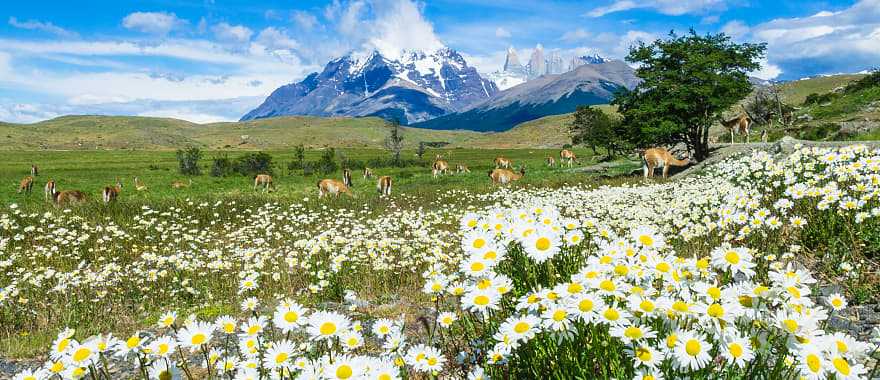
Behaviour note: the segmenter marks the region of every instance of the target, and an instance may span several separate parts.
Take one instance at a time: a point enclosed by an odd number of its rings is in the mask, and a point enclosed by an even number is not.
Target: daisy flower
[[[709,353],[712,347],[700,334],[689,331],[682,331],[678,336],[677,342],[673,351],[673,356],[679,368],[695,371],[704,368],[711,360]]]
[[[205,322],[196,322],[178,331],[177,338],[180,346],[193,350],[197,350],[204,345],[208,344],[214,331],[215,326]]]
[[[328,340],[334,337],[341,336],[344,332],[348,330],[351,323],[348,318],[341,314],[333,312],[322,312],[314,312],[309,318],[307,330],[312,339],[319,340]]]
[[[838,293],[830,294],[826,299],[827,304],[835,311],[841,311],[847,307],[847,301],[843,296]]]
[[[295,349],[293,343],[287,340],[284,340],[279,342],[273,342],[265,353],[265,363],[268,368],[274,370],[285,367],[289,364],[290,359],[293,357]]]
[[[299,304],[294,302],[287,302],[279,305],[274,312],[272,321],[274,326],[282,330],[282,332],[287,333],[299,327],[303,322],[303,316],[306,312],[306,308]]]

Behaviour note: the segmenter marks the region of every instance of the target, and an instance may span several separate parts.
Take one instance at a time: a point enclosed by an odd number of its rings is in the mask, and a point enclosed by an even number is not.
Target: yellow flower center
[[[677,342],[677,335],[673,334],[671,335],[669,335],[666,339],[666,343],[667,347],[671,349],[671,348],[675,347],[675,346]]]
[[[544,237],[541,237],[537,239],[535,243],[535,247],[539,250],[544,251],[550,248],[551,244],[551,242],[548,238]]]
[[[656,268],[659,272],[663,273],[667,273],[671,268],[670,264],[669,264],[665,262],[661,262],[656,265]]]
[[[848,363],[844,358],[840,357],[835,357],[832,362],[836,370],[841,374],[847,377],[850,373],[850,367]]]
[[[652,358],[652,354],[650,350],[645,348],[639,347],[636,351],[636,356],[643,362],[647,362],[651,360]]]
[[[520,334],[524,333],[529,330],[530,326],[528,323],[521,321],[514,325],[514,331]]]
[[[278,363],[283,363],[287,361],[289,357],[288,353],[284,352],[279,352],[275,357],[275,362]]]
[[[476,305],[483,306],[488,305],[490,300],[488,296],[483,295],[479,295],[475,297],[474,302]]]
[[[719,288],[715,287],[709,287],[711,288],[707,289],[707,294],[712,298],[717,301],[721,296],[721,291]]]
[[[592,300],[590,299],[584,299],[579,302],[578,307],[581,312],[589,312],[593,310],[594,304]]]
[[[795,333],[799,327],[797,322],[791,319],[787,319],[783,321],[783,323],[784,327],[791,333]]]
[[[193,334],[191,341],[192,345],[200,345],[204,343],[206,341],[207,337],[202,333],[198,333],[194,335]]]
[[[62,352],[65,351],[68,346],[70,341],[68,338],[63,338],[65,339],[60,340],[58,344],[57,349],[58,352]]]
[[[649,235],[642,235],[640,236],[639,236],[638,240],[641,244],[645,246],[650,247],[654,245],[654,238]]]
[[[707,312],[708,315],[714,318],[720,318],[724,316],[724,309],[721,305],[717,303],[714,303],[708,307]]]
[[[619,319],[620,315],[618,311],[612,308],[608,308],[603,314],[603,316],[607,319],[611,321],[615,321]]]
[[[726,252],[725,256],[725,260],[730,264],[735,265],[739,263],[740,261],[740,257],[738,253],[735,251],[731,250]]]
[[[820,362],[820,358],[815,354],[810,354],[809,353],[806,359],[806,363],[809,369],[814,373],[819,373],[821,364]]]
[[[842,307],[843,303],[841,299],[838,298],[834,298],[831,303],[835,308],[839,308]]]
[[[392,379],[391,375],[387,374],[388,373],[383,373],[378,376],[378,380],[392,380]]]
[[[614,270],[617,275],[624,276],[629,273],[629,268],[625,265],[617,265]]]
[[[701,344],[698,340],[694,339],[691,339],[686,342],[685,346],[685,350],[687,354],[691,356],[695,356],[699,354],[701,351]]]
[[[740,358],[743,354],[743,348],[740,344],[736,343],[731,343],[728,348],[731,355],[735,358]]]
[[[91,350],[89,348],[85,347],[79,347],[74,353],[72,357],[72,359],[76,362],[80,362],[89,358],[91,354]]]
[[[486,242],[485,240],[481,238],[478,238],[474,240],[472,245],[474,248],[479,249],[485,246]]]
[[[284,320],[289,323],[294,323],[298,320],[299,316],[297,312],[293,311],[287,311],[284,315]]]
[[[604,280],[600,282],[600,289],[610,292],[615,291],[616,287],[613,281],[609,280]]]
[[[140,343],[140,338],[137,336],[132,336],[126,340],[126,344],[127,348],[131,349],[137,347]]]
[[[638,327],[632,326],[625,328],[624,335],[627,337],[631,339],[637,339],[642,338],[643,334],[642,330]]]
[[[335,374],[337,378],[342,379],[347,379],[351,377],[353,373],[353,371],[351,367],[343,364],[343,365],[339,366],[337,369]]]
[[[476,261],[472,263],[470,267],[471,271],[476,272],[483,271],[481,270],[485,269],[485,265],[482,262]]]
[[[554,312],[552,316],[553,320],[557,322],[560,322],[566,318],[567,314],[565,310],[559,309]]]
[[[322,335],[331,335],[335,333],[337,329],[337,327],[334,323],[330,322],[326,322],[321,325],[319,330]]]
[[[583,286],[578,283],[569,283],[568,289],[567,289],[569,293],[574,294],[580,293],[583,289]]]

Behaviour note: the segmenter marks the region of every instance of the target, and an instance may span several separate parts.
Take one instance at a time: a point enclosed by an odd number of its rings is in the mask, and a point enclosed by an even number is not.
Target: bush
[[[211,168],[210,175],[214,177],[224,177],[229,175],[234,172],[234,166],[232,161],[225,155],[221,157],[217,157],[213,159]]]
[[[840,131],[841,127],[839,124],[831,123],[827,123],[817,126],[811,127],[801,132],[801,139],[806,140],[822,140],[834,135]]]
[[[877,86],[880,86],[880,69],[874,68],[871,73],[864,77],[858,80],[847,85],[844,89],[844,93],[851,93],[866,89]]]
[[[414,159],[401,158],[395,161],[393,157],[387,158],[382,158],[378,157],[376,158],[372,158],[366,161],[366,166],[372,168],[399,167],[397,168],[412,167],[427,167],[427,162],[420,160]]]
[[[247,176],[251,176],[259,174],[272,174],[272,156],[263,152],[259,152],[257,153],[251,153],[238,158],[235,163],[234,168],[235,172]]]
[[[200,175],[200,169],[198,163],[201,158],[202,154],[199,148],[191,146],[186,149],[178,150],[176,155],[178,160],[180,173],[186,175]]]
[[[820,94],[816,93],[812,93],[808,95],[805,99],[804,104],[805,106],[812,105],[818,105],[826,103],[831,101],[840,96],[836,93],[829,92],[829,93]]]

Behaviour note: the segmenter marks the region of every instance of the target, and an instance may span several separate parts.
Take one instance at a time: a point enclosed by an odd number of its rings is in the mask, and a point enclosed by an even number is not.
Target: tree
[[[384,145],[386,149],[392,152],[394,163],[399,164],[400,160],[400,156],[403,146],[403,139],[401,127],[399,121],[396,119],[386,123],[389,129],[389,134],[384,141]]]
[[[781,125],[786,126],[790,124],[793,107],[781,101],[778,87],[772,86],[757,89],[752,97],[744,104],[743,108],[750,118],[759,125],[769,125],[773,123],[774,119]]]
[[[621,149],[623,145],[620,136],[622,133],[620,129],[620,121],[610,116],[599,108],[587,106],[578,106],[574,115],[574,121],[569,125],[569,130],[572,140],[572,144],[581,144],[590,147],[593,151],[594,155],[598,153],[597,149],[602,148],[606,150],[609,157],[613,157],[615,153]]]
[[[179,162],[179,170],[181,174],[188,175],[199,175],[200,173],[199,161],[202,155],[200,149],[194,146],[191,146],[186,149],[181,149],[176,152],[176,155]]]
[[[421,159],[422,159],[425,153],[426,153],[427,145],[424,141],[420,141],[417,149],[416,154],[420,160]]]
[[[627,61],[637,64],[636,74],[642,81],[634,90],[619,92],[612,103],[619,106],[627,132],[627,137],[638,147],[684,143],[697,161],[708,157],[708,129],[725,111],[748,95],[752,89],[747,73],[761,67],[758,61],[764,54],[766,44],[743,43],[738,44],[722,33],[718,34],[697,35],[693,29],[687,35],[679,36],[671,32],[668,40],[657,40],[650,44],[640,43],[630,48]]]

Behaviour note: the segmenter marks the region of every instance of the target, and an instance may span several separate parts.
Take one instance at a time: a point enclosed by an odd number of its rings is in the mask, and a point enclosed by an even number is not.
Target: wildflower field
[[[801,148],[783,155],[758,151],[731,158],[684,178],[667,181],[629,177],[602,179],[542,165],[549,151],[521,151],[504,153],[530,168],[522,182],[506,187],[490,186],[485,172],[498,152],[454,151],[473,171],[434,179],[424,167],[392,169],[401,184],[390,197],[379,197],[372,182],[360,180],[353,198],[317,200],[312,178],[280,176],[280,191],[262,195],[249,190],[249,178],[195,178],[191,188],[176,192],[156,184],[172,179],[168,155],[151,177],[128,166],[123,176],[140,175],[157,191],[141,193],[126,188],[119,203],[104,205],[94,202],[67,210],[46,205],[37,193],[26,199],[4,188],[0,220],[0,357],[26,357],[28,365],[5,375],[20,379],[210,378],[225,379],[681,379],[850,379],[878,377],[878,327],[863,323],[844,328],[833,321],[859,319],[858,307],[877,304],[880,251],[880,150],[858,145],[841,148]],[[84,172],[67,176],[84,188],[117,176],[109,169],[93,176],[74,158],[56,161],[44,171],[78,167]],[[144,159],[137,154],[116,152],[120,160]],[[635,163],[620,163],[620,174],[639,166]]]

